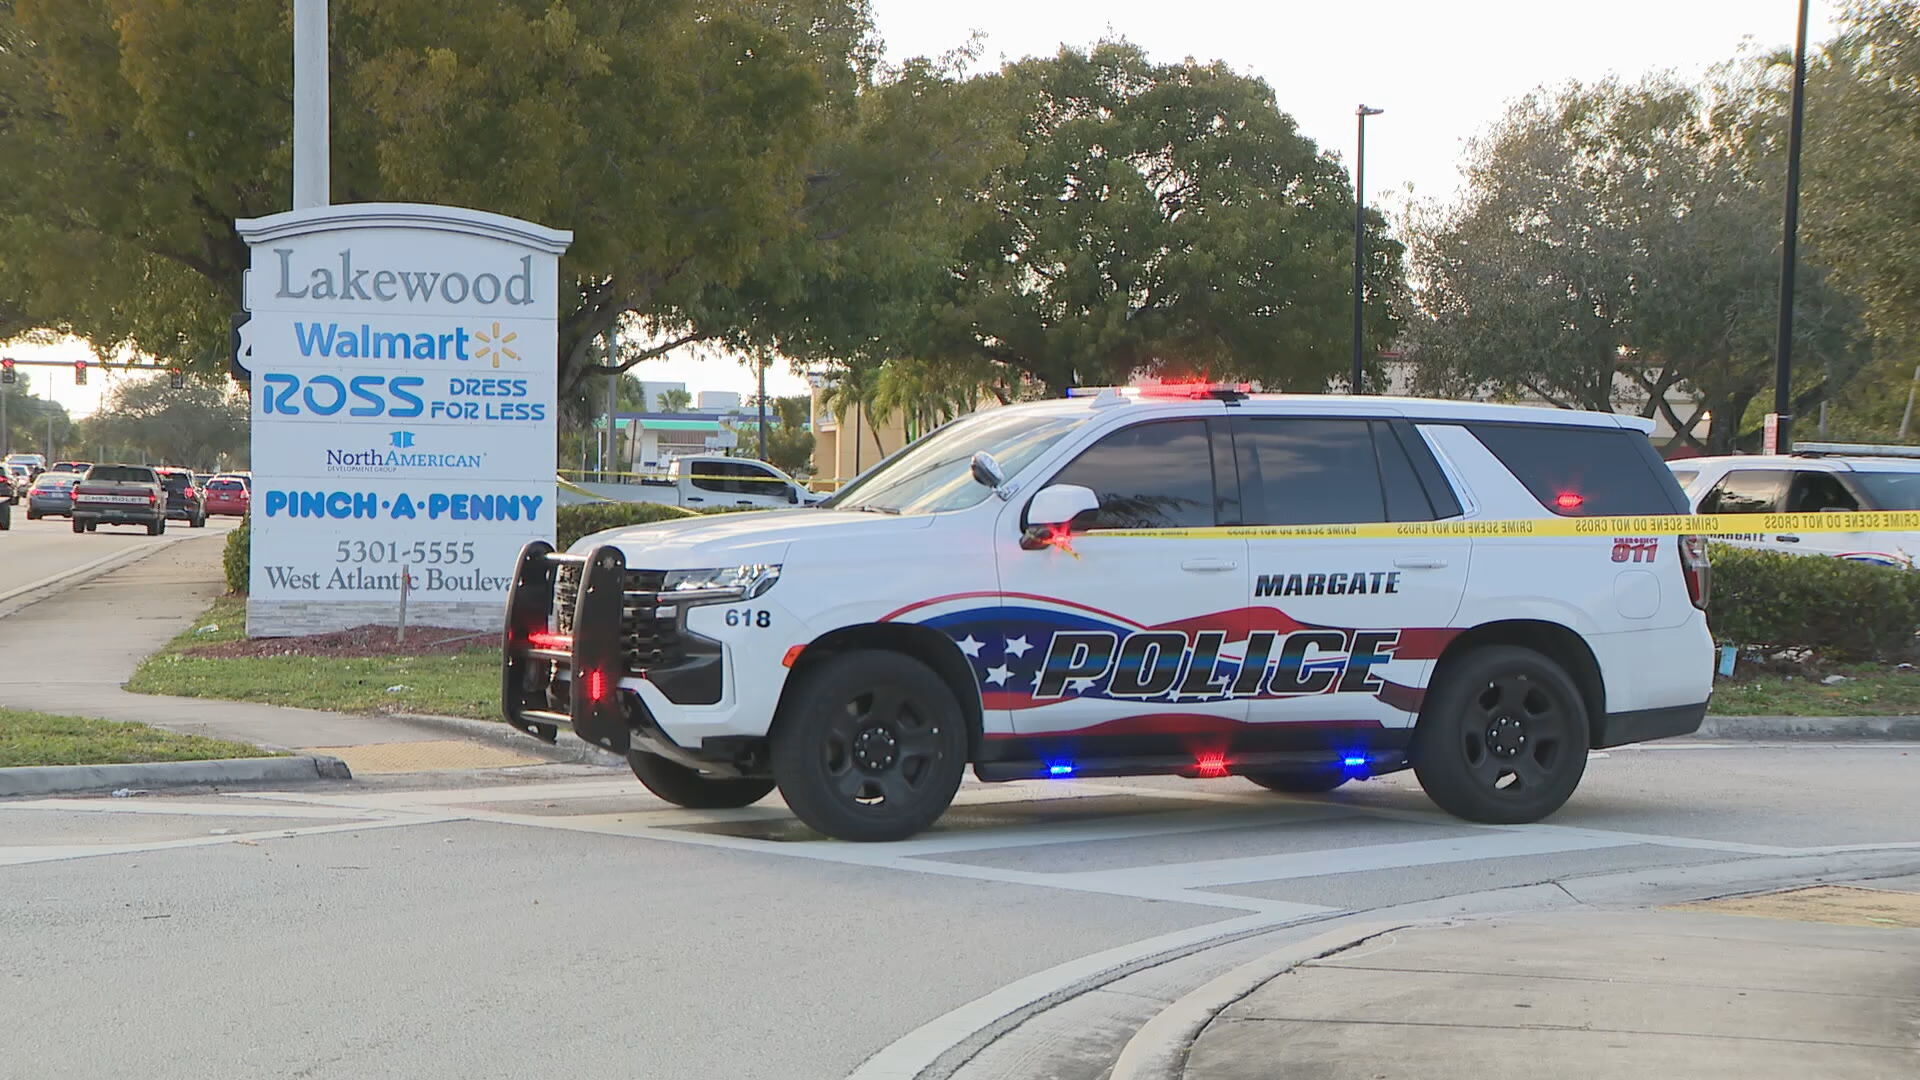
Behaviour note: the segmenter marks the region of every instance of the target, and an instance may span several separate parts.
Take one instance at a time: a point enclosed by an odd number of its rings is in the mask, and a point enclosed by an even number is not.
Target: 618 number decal
[[[727,609],[725,613],[725,623],[729,626],[749,626],[763,628],[769,627],[771,622],[770,612],[766,610],[740,609]]]

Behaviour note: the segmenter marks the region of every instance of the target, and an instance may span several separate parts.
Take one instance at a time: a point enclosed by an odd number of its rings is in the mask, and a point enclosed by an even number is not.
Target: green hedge
[[[631,525],[645,524],[694,516],[694,512],[674,505],[658,503],[600,502],[560,506],[556,515],[558,549],[565,552],[581,537],[606,529]]]
[[[1905,660],[1914,650],[1916,629],[1920,627],[1920,572],[1825,557],[1796,555],[1716,544],[1711,546],[1712,578],[1708,621],[1716,641],[1742,646],[1805,647],[1830,660],[1846,662]]]
[[[250,558],[250,517],[243,519],[239,527],[228,534],[223,555],[223,565],[227,587],[230,593],[244,595],[249,592]]]

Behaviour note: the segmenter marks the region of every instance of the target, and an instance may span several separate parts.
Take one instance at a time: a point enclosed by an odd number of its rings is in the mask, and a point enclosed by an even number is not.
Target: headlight
[[[755,564],[735,567],[671,571],[666,574],[662,592],[667,593],[697,591],[725,591],[736,594],[739,599],[751,599],[762,595],[777,582],[782,568],[778,565]]]

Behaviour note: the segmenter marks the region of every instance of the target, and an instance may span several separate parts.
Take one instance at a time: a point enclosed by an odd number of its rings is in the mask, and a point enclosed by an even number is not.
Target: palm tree
[[[856,425],[852,435],[855,445],[855,475],[861,472],[861,451],[858,440],[858,417],[866,415],[878,455],[885,456],[884,446],[874,425],[873,407],[878,380],[876,369],[870,366],[848,365],[835,375],[831,384],[822,391],[822,403],[840,419],[842,428],[851,420]]]
[[[678,413],[686,411],[690,406],[692,398],[689,392],[684,389],[672,389],[664,391],[657,395],[657,403],[659,411],[665,413]]]

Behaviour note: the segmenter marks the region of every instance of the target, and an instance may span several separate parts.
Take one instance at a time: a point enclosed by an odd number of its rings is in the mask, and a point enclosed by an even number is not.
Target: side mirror
[[[1005,484],[1006,478],[1004,471],[990,453],[983,451],[973,454],[970,464],[971,476],[976,482],[991,489],[997,490]]]
[[[790,504],[799,504],[801,500],[798,490],[792,485],[786,486],[787,500]]]
[[[1020,545],[1027,550],[1036,550],[1045,546],[1056,528],[1066,526],[1081,513],[1099,509],[1098,496],[1090,489],[1081,485],[1057,484],[1042,489],[1033,498],[1028,508],[1027,517],[1028,523]]]

